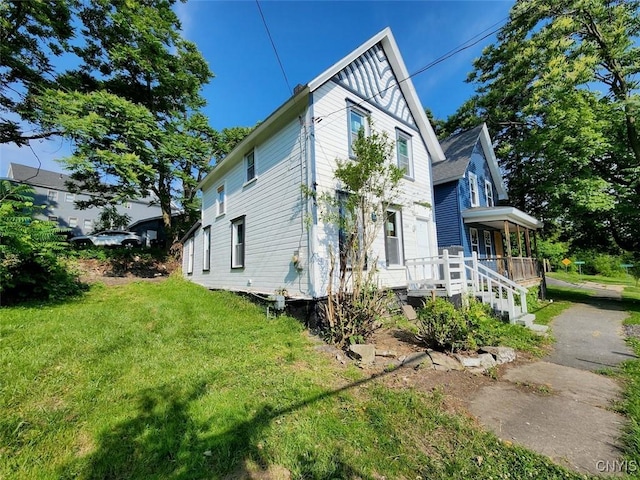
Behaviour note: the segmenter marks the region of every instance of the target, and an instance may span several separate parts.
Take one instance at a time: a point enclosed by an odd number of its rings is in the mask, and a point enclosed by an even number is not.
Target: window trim
[[[65,194],[65,202],[70,203],[76,202],[75,201],[75,193],[67,192]]]
[[[353,112],[359,115],[363,118],[363,123],[364,135],[368,136],[369,133],[367,123],[367,119],[370,115],[370,112],[362,108],[355,103],[351,101],[347,100],[347,121],[348,143],[348,154],[351,159],[356,158],[352,148],[353,143],[355,140],[351,127],[351,116],[352,112]]]
[[[58,200],[58,191],[56,190],[48,189],[47,196],[47,201],[52,202],[57,202]]]
[[[404,139],[407,143],[407,170],[403,178],[414,179],[413,157],[412,140],[412,136],[400,129],[396,127],[396,163],[398,167],[402,169],[402,167],[400,164],[400,154],[398,149],[399,139]]]
[[[494,207],[495,205],[493,186],[491,182],[489,180],[485,179],[485,198],[486,206],[489,207]]]
[[[205,272],[210,271],[211,259],[211,227],[210,225],[203,228],[203,264],[202,271]]]
[[[469,172],[468,175],[469,183],[469,187],[471,207],[476,207],[480,206],[480,201],[479,197],[478,186],[477,176],[474,172]]]
[[[490,258],[494,257],[493,248],[493,244],[492,240],[493,232],[486,230],[483,231],[484,240],[485,252],[485,257]]]
[[[383,224],[384,235],[386,266],[391,267],[404,266],[404,242],[403,233],[402,210],[398,208],[389,207],[385,210],[384,217],[384,226]],[[396,247],[397,249],[398,263],[390,263],[390,244],[388,240],[391,238],[396,239],[397,243]],[[395,225],[396,235],[395,237],[389,236],[387,227],[388,219],[387,214],[393,212],[395,216]]]
[[[68,223],[69,227],[70,228],[74,228],[78,227],[78,217],[69,217]],[[72,225],[72,220],[76,221],[75,222],[75,225]]]
[[[469,233],[470,237],[469,238],[471,250],[471,252],[474,252],[474,248],[473,250],[474,245],[475,245],[476,249],[475,251],[476,253],[480,254],[479,247],[480,243],[479,242],[479,233],[477,228],[471,227],[469,229]],[[476,243],[474,244],[473,241],[474,235],[474,231],[475,233]]]
[[[194,238],[192,235],[187,241],[187,272],[185,272],[189,275],[193,275],[194,263]]]
[[[92,219],[84,219],[83,222],[83,230],[86,232],[93,230],[93,227],[94,223]],[[87,228],[87,222],[89,222],[89,226]]]
[[[227,204],[227,198],[226,187],[225,183],[221,183],[216,189],[216,217],[220,217],[226,214]],[[222,191],[223,199],[220,203],[220,194]]]
[[[244,269],[246,264],[246,247],[247,243],[246,230],[246,214],[231,220],[231,269],[234,270]],[[242,225],[243,229],[242,248],[240,261],[238,261],[237,254],[237,246],[240,245],[237,241],[237,226]]]
[[[244,156],[244,172],[245,180],[244,185],[247,185],[257,180],[257,168],[256,153],[256,149],[254,148],[248,152]],[[253,160],[253,176],[249,179],[249,157],[252,156]]]

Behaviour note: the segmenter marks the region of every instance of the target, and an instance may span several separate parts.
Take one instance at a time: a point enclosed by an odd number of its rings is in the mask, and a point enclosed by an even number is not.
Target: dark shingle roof
[[[440,143],[445,154],[446,160],[432,164],[433,185],[437,185],[462,178],[463,178],[475,146],[477,143],[484,124],[451,136]]]
[[[10,171],[12,174],[12,179],[18,182],[45,187],[53,188],[59,190],[67,190],[65,183],[72,179],[66,174],[59,173],[15,163],[10,163]]]

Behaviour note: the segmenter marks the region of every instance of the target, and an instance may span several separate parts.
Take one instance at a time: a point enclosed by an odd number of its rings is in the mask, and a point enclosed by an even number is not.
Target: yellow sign
[[[572,262],[568,259],[566,258],[562,260],[562,264],[566,267],[570,265]]]

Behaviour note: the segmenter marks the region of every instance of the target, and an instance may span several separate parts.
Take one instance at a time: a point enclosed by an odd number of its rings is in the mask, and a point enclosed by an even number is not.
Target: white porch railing
[[[512,324],[527,314],[527,290],[508,278],[498,273],[479,262],[475,251],[472,257],[465,258],[462,253],[458,255],[449,255],[448,251],[444,250],[442,256],[406,260],[407,289],[410,295],[426,295],[432,292],[445,294],[450,297],[457,294],[470,294],[480,298],[483,302],[491,305],[493,309],[500,313],[506,313]]]

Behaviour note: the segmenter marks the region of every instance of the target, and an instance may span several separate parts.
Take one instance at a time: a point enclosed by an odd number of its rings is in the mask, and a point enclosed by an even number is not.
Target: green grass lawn
[[[582,478],[550,463],[547,459],[483,433],[470,418],[445,412],[441,391],[427,394],[411,389],[390,389],[353,367],[345,368],[314,350],[297,321],[285,316],[267,321],[263,309],[231,293],[211,292],[175,277],[160,283],[137,282],[121,287],[94,286],[84,297],[60,304],[0,309],[0,479],[114,478],[163,479],[242,478],[242,468],[258,471],[290,470],[292,478],[388,479],[443,478]]]

